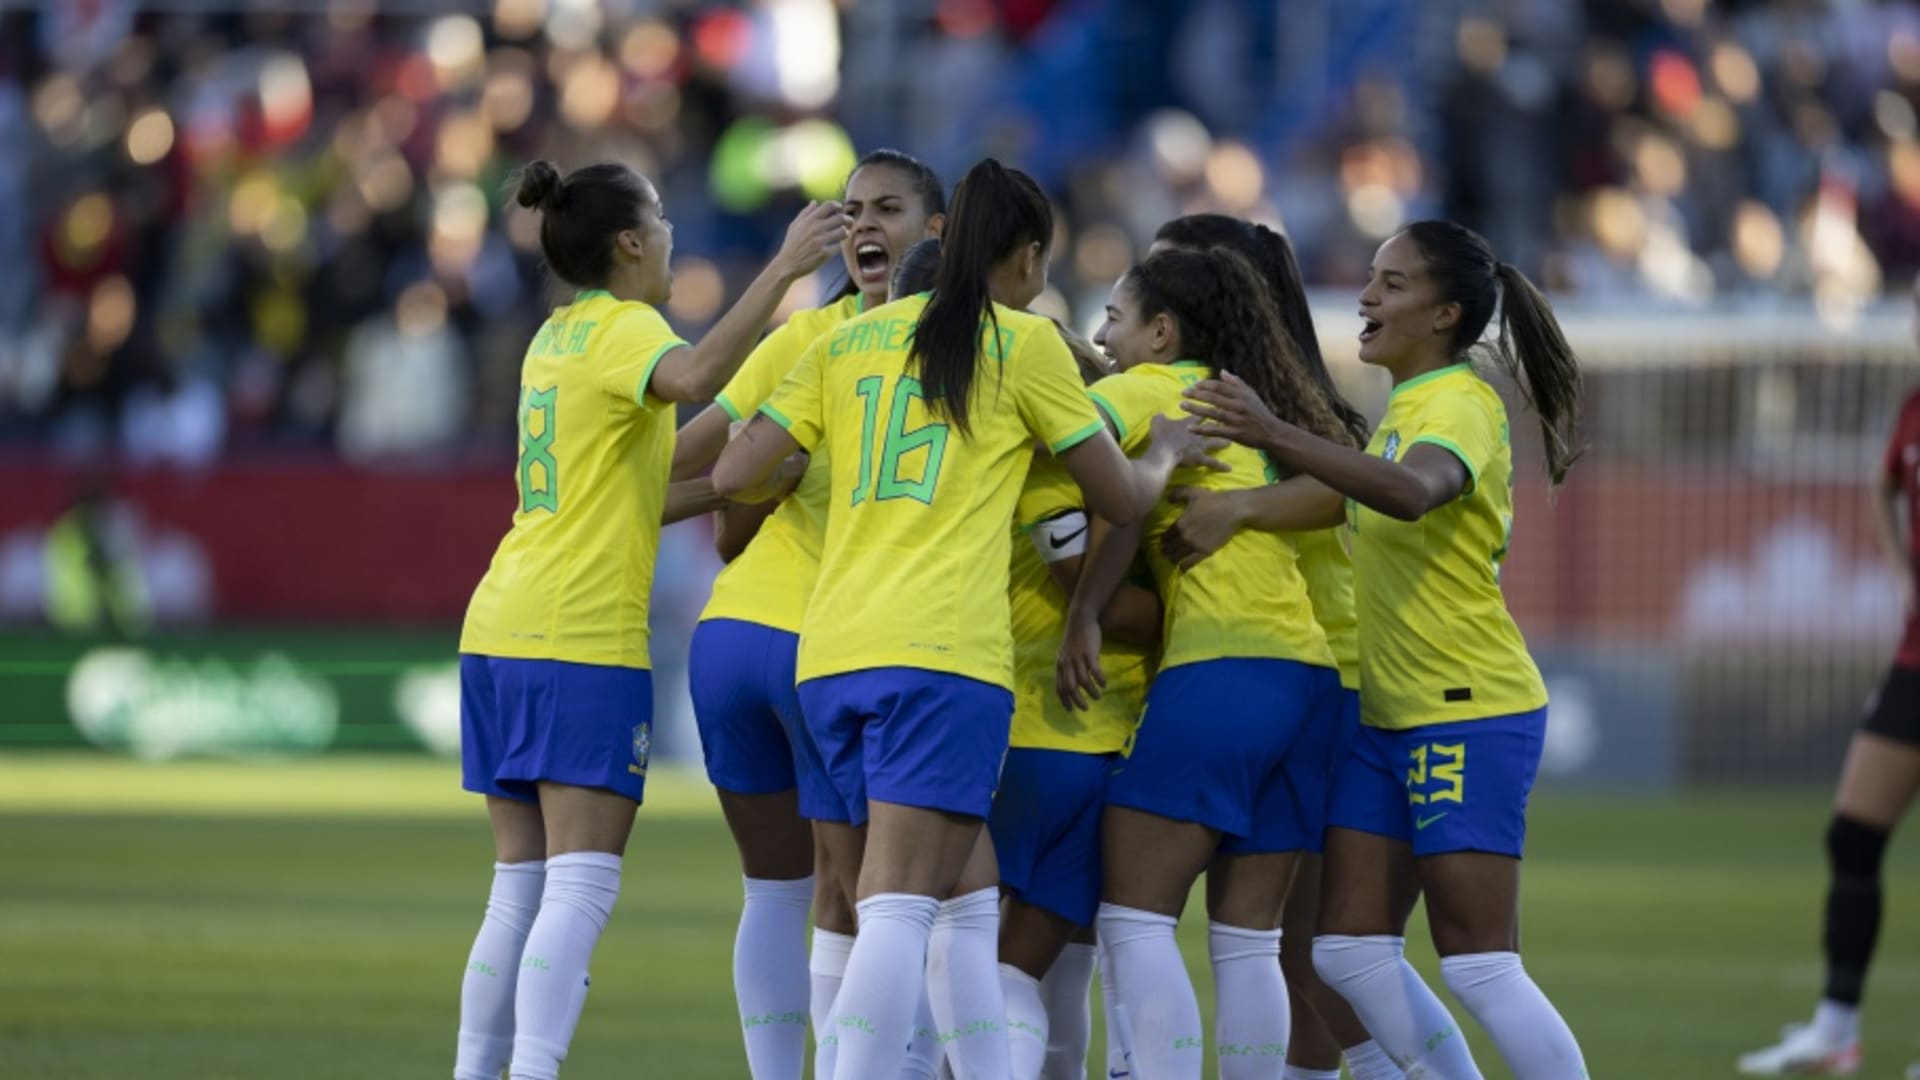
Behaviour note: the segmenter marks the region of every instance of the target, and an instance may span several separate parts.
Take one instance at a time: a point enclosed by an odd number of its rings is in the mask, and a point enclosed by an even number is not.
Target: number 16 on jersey
[[[890,396],[883,439],[879,440],[878,467],[874,461],[881,403],[886,394],[884,376],[870,375],[857,380],[854,391],[862,400],[863,412],[858,479],[852,494],[851,505],[859,505],[870,497],[877,501],[910,498],[928,505],[932,504],[949,434],[949,425],[934,420],[909,430],[905,427],[912,400],[926,401],[920,381],[904,374],[897,379]],[[918,479],[905,478],[900,474],[908,456],[923,449],[926,453]]]

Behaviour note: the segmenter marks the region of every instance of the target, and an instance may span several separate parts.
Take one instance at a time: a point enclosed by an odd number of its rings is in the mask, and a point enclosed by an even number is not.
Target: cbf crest
[[[650,721],[644,721],[633,728],[632,747],[634,762],[629,771],[644,777],[647,771],[651,740],[650,735]]]
[[[1396,429],[1387,433],[1382,455],[1383,459],[1387,461],[1395,461],[1401,445],[1401,438]]]

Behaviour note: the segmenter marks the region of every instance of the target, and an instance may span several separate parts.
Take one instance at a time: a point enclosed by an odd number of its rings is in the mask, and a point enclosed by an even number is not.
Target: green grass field
[[[457,766],[414,759],[339,759],[283,766],[220,764],[146,766],[102,757],[0,756],[0,1077],[261,1080],[432,1077],[449,1075],[460,972],[490,876],[490,848],[478,801],[457,792]],[[1731,1059],[1809,1010],[1819,977],[1816,951],[1823,794],[1770,792],[1649,800],[1541,797],[1534,813],[1524,915],[1530,967],[1581,1036],[1595,1078],[1731,1077]],[[596,957],[593,988],[566,1073],[571,1080],[745,1076],[731,1002],[730,949],[740,887],[731,847],[708,794],[695,777],[656,773],[629,855],[622,902]],[[1888,919],[1866,1016],[1867,1076],[1894,1078],[1920,1053],[1920,861],[1910,840],[1890,855]],[[1204,985],[1204,925],[1190,917],[1182,935]],[[1469,1031],[1489,1077],[1503,1076],[1483,1035]],[[1431,975],[1431,951],[1417,935],[1415,950]]]

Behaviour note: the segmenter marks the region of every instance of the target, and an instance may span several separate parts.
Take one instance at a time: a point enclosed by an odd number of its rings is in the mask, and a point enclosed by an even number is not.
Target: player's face
[[[1105,308],[1106,318],[1094,334],[1093,341],[1118,370],[1125,371],[1143,363],[1155,362],[1162,358],[1164,347],[1156,321],[1141,319],[1139,300],[1129,278],[1122,278],[1112,289]]]
[[[842,245],[842,254],[849,277],[870,302],[885,302],[894,267],[902,253],[921,240],[938,235],[942,217],[928,214],[924,200],[914,186],[913,178],[903,170],[882,163],[859,168],[849,177],[842,206],[854,223]]]
[[[673,229],[655,190],[643,177],[640,181],[644,194],[639,227],[621,234],[621,248],[623,253],[633,260],[632,278],[638,298],[649,304],[663,304],[670,298],[673,278],[670,267],[673,239]]]
[[[1359,337],[1359,358],[1366,363],[1389,366],[1419,349],[1445,345],[1455,305],[1442,303],[1415,242],[1403,232],[1389,239],[1377,250],[1370,272],[1369,281],[1360,298],[1360,314],[1363,324]]]

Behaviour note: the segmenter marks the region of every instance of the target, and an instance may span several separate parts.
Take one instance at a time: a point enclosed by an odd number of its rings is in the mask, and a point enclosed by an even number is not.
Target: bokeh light
[[[150,108],[139,114],[126,130],[126,153],[135,164],[144,166],[153,164],[165,158],[174,145],[175,131],[171,117],[163,108]]]
[[[581,130],[595,130],[605,125],[612,117],[619,103],[620,79],[618,69],[597,52],[584,55],[569,68],[562,86],[560,108],[562,116],[569,125]]]
[[[395,324],[404,336],[416,338],[429,336],[438,332],[444,327],[447,318],[448,302],[445,292],[439,285],[431,281],[421,281],[404,288],[395,303]]]
[[[1113,223],[1099,223],[1087,227],[1083,232],[1074,253],[1074,266],[1077,273],[1083,280],[1093,284],[1110,283],[1118,279],[1134,263],[1135,255],[1132,241],[1125,230]]]
[[[1732,102],[1743,105],[1752,103],[1758,96],[1761,84],[1759,70],[1750,53],[1738,44],[1729,41],[1716,44],[1711,52],[1710,67],[1715,82]]]
[[[677,322],[703,325],[717,315],[725,298],[725,281],[718,268],[710,261],[697,257],[675,259],[673,267],[673,286],[667,309]]]
[[[86,336],[89,347],[98,353],[107,353],[117,349],[127,341],[135,324],[137,313],[136,295],[131,283],[124,275],[114,274],[100,281],[89,295],[86,316]]]
[[[439,170],[446,175],[457,179],[470,180],[478,176],[491,159],[494,151],[494,128],[480,112],[464,112],[451,115],[443,121],[437,135],[436,160]]]
[[[581,50],[594,47],[602,26],[602,12],[597,0],[554,0],[544,24],[546,37],[557,48],[569,50]]]
[[[1173,184],[1190,183],[1201,175],[1212,149],[1212,137],[1204,125],[1192,114],[1179,110],[1168,109],[1159,111],[1148,117],[1145,128],[1153,162],[1160,174]]]
[[[822,108],[830,103],[838,91],[841,54],[837,12],[827,0],[783,0],[765,9],[770,17],[774,68],[779,90],[789,105],[806,110]]]
[[[546,19],[548,11],[547,0],[495,0],[492,23],[494,30],[501,38],[511,41],[522,41],[532,37],[539,32]]]
[[[531,116],[535,102],[533,79],[535,70],[532,58],[520,49],[502,49],[492,55],[481,98],[481,111],[496,130],[502,133],[509,133],[519,130]]]
[[[622,37],[619,52],[621,65],[632,75],[643,80],[665,79],[674,75],[681,56],[681,43],[676,33],[665,24],[656,20],[646,20],[633,24]]]
[[[1205,176],[1210,187],[1229,212],[1243,215],[1258,203],[1265,185],[1265,172],[1257,156],[1245,144],[1235,141],[1223,141],[1217,145],[1209,156],[1205,168]]]
[[[477,82],[485,68],[484,39],[481,27],[473,18],[463,15],[448,15],[435,20],[427,30],[425,48],[439,88],[444,91],[464,88]]]
[[[1777,216],[1764,204],[1754,200],[1743,200],[1735,211],[1733,222],[1732,248],[1736,261],[1744,274],[1755,279],[1768,279],[1778,272],[1785,256],[1785,235]]]

